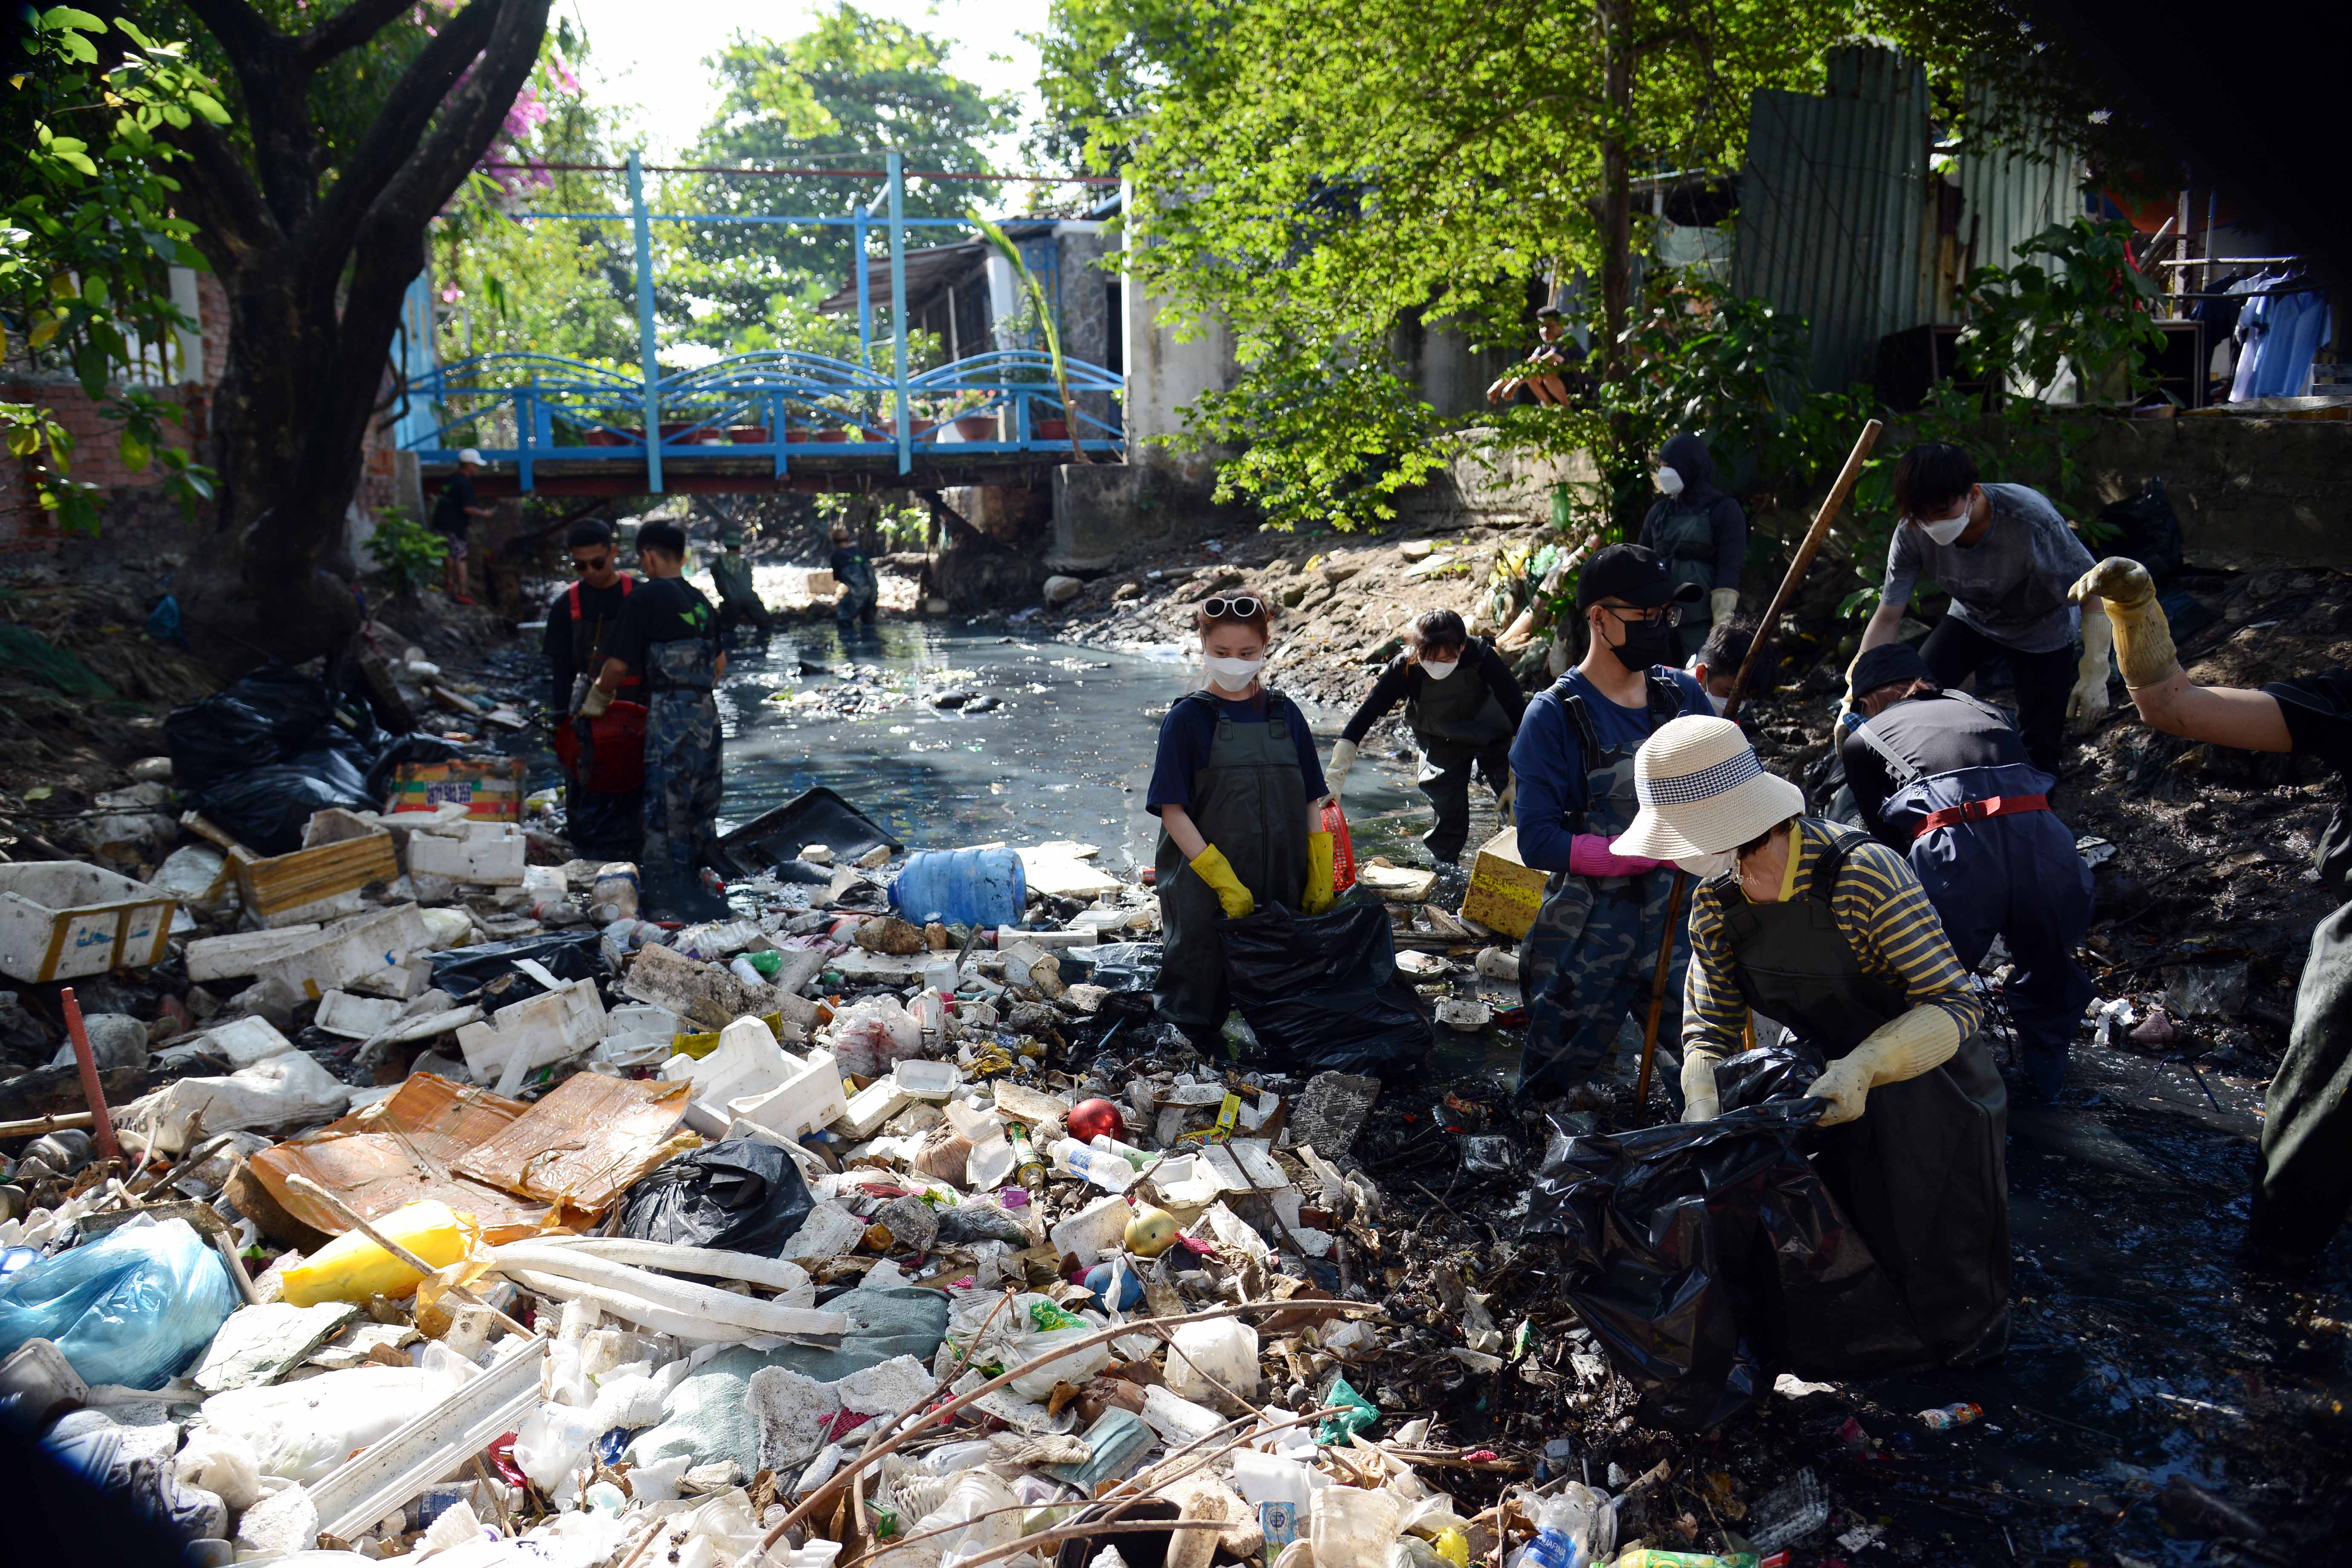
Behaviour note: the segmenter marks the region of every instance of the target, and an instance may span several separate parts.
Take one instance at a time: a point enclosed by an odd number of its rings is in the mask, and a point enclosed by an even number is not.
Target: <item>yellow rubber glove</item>
[[[1719,626],[1734,618],[1738,614],[1739,595],[1738,589],[1718,587],[1709,591],[1708,599],[1711,623]]]
[[[614,699],[614,693],[600,685],[592,684],[583,698],[579,711],[582,716],[592,719],[601,716],[609,710]]]
[[[1301,901],[1306,912],[1311,915],[1319,914],[1330,909],[1336,899],[1334,889],[1334,838],[1330,832],[1315,832],[1308,838],[1308,870]]]
[[[2153,579],[2142,564],[2124,557],[2108,557],[2072,584],[2069,595],[2076,604],[2094,594],[2100,598],[2111,626],[2117,666],[2128,689],[2143,689],[2161,684],[2180,668],[2165,613],[2158,602]]]
[[[1685,1122],[1713,1120],[1719,1114],[1719,1101],[1715,1073],[1719,1059],[1714,1053],[1692,1051],[1685,1054],[1679,1079],[1685,1103],[1681,1120]]]
[[[1950,1059],[1962,1041],[1958,1022],[1950,1013],[1930,1004],[1916,1006],[1874,1032],[1808,1087],[1807,1096],[1831,1100],[1834,1104],[1819,1124],[1827,1127],[1856,1120],[1864,1113],[1869,1089],[1916,1078]]]
[[[1255,900],[1247,889],[1241,884],[1223,855],[1215,846],[1211,845],[1189,863],[1194,873],[1215,892],[1223,915],[1229,919],[1238,919],[1255,912]]]

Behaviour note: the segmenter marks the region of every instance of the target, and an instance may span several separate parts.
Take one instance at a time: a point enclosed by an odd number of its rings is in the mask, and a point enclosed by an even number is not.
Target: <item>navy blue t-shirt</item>
[[[1529,700],[1510,751],[1510,767],[1517,784],[1515,815],[1521,861],[1531,868],[1553,872],[1569,868],[1571,838],[1568,819],[1589,809],[1588,773],[1580,735],[1563,703],[1568,695],[1581,695],[1599,742],[1612,747],[1645,739],[1653,731],[1647,707],[1623,708],[1602,694],[1579,668],[1572,668],[1559,681]],[[1656,666],[1649,673],[1671,679],[1684,697],[1680,716],[1714,714],[1705,690],[1689,673]]]
[[[1229,700],[1211,692],[1207,702],[1191,697],[1176,702],[1163,721],[1147,796],[1147,809],[1157,816],[1162,805],[1191,807],[1192,777],[1208,763],[1220,712],[1236,722],[1265,722],[1269,694],[1263,690],[1246,700]],[[1307,801],[1313,802],[1328,792],[1311,736],[1302,714],[1285,699],[1291,713]]]

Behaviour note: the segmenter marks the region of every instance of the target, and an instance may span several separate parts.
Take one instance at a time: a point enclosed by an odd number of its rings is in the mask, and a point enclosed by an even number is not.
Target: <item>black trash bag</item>
[[[1753,1108],[1778,1098],[1800,1098],[1826,1069],[1825,1060],[1812,1047],[1787,1038],[1782,1043],[1752,1048],[1719,1062],[1714,1077],[1721,1111]]]
[[[624,1201],[619,1234],[638,1239],[776,1258],[813,1209],[814,1203],[792,1156],[779,1146],[758,1139],[725,1140],[675,1157],[639,1181]]]
[[[515,961],[522,959],[535,960],[562,982],[599,978],[608,973],[601,931],[588,927],[426,954],[434,985],[461,998],[508,973],[521,974]],[[521,1001],[543,989],[525,975],[521,976],[530,988],[510,998]]]
[[[1681,1430],[1706,1431],[1752,1407],[1784,1367],[1810,1378],[1867,1378],[1930,1360],[1898,1292],[1806,1157],[1803,1147],[1826,1102],[1784,1094],[1706,1121],[1555,1141],[1531,1189],[1527,1234],[1559,1237],[1567,1255],[1566,1295],[1616,1368],[1642,1391],[1647,1419]],[[1717,1078],[1743,1087],[1810,1074],[1797,1054],[1776,1047],[1758,1064],[1731,1058]]]
[[[1375,901],[1347,904],[1318,916],[1299,915],[1277,904],[1222,924],[1231,994],[1276,1070],[1361,1074],[1410,1066],[1424,1058],[1435,1043],[1431,1016],[1417,993],[1396,975],[1391,923],[1384,904]]]
[[[252,768],[215,781],[197,796],[197,808],[206,819],[251,849],[268,857],[300,850],[306,827],[314,812],[333,807],[363,812],[382,805],[366,788],[364,773],[342,749],[324,748],[303,752],[289,761]]]
[[[323,682],[285,665],[267,664],[243,677],[221,691],[170,712],[163,725],[175,783],[184,789],[201,790],[221,779],[261,766],[279,763],[310,746],[333,720],[334,697]]]
[[[2100,521],[2118,532],[2107,552],[2139,562],[2159,584],[2182,569],[2185,552],[2183,536],[2162,479],[2150,476],[2137,494],[2102,508]]]

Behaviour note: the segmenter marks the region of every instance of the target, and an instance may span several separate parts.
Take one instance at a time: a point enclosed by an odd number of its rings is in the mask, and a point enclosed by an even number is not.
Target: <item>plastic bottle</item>
[[[1071,1138],[1065,1137],[1052,1145],[1057,1167],[1114,1193],[1123,1193],[1136,1181],[1136,1168],[1118,1154],[1094,1149]]]
[[[328,1244],[299,1263],[281,1271],[284,1300],[298,1308],[325,1301],[363,1302],[375,1294],[403,1298],[415,1290],[421,1276],[355,1229]],[[463,1258],[480,1236],[473,1216],[456,1213],[446,1204],[430,1199],[414,1202],[374,1221],[376,1229],[429,1264],[440,1268]]]
[[[1025,874],[1017,853],[1008,848],[969,848],[950,851],[920,851],[912,855],[889,889],[890,906],[910,921],[994,926],[1018,923],[1026,903]]]
[[[1092,1148],[1099,1152],[1118,1156],[1139,1173],[1161,1156],[1123,1142],[1107,1134],[1099,1134],[1089,1141]]]
[[[1006,1134],[1013,1154],[1015,1173],[1022,1186],[1034,1193],[1042,1190],[1045,1177],[1045,1167],[1034,1152],[1026,1126],[1018,1122],[1007,1122]]]
[[[1535,1515],[1538,1534],[1529,1545],[1523,1560],[1526,1568],[1583,1568],[1594,1559],[1585,1544],[1595,1512],[1591,1493],[1575,1482],[1560,1493],[1545,1500]],[[1613,1521],[1611,1533],[1613,1545]]]
[[[1921,1421],[1929,1430],[1944,1430],[1972,1423],[1981,1418],[1984,1413],[1980,1405],[1971,1403],[1965,1402],[1917,1413]]]

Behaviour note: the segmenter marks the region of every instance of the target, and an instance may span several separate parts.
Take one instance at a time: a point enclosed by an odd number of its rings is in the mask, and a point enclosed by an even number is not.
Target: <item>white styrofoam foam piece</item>
[[[270,930],[237,932],[197,939],[186,944],[184,956],[189,980],[200,984],[254,975],[261,963],[289,955],[312,943],[322,928],[315,923],[300,923]]]
[[[953,1062],[916,1058],[903,1058],[895,1065],[892,1075],[899,1089],[910,1098],[942,1102],[951,1098],[962,1082],[961,1072]]]
[[[502,1079],[517,1053],[521,1052],[523,1071],[587,1051],[604,1037],[605,1018],[593,980],[582,980],[499,1009],[488,1023],[471,1024],[457,1030],[457,1043],[476,1080],[495,1083]]]
[[[427,833],[412,835],[408,847],[406,869],[412,874],[433,874],[476,885],[514,887],[523,884],[528,844],[520,827],[510,824],[473,823],[463,838]]]
[[[267,1019],[257,1016],[245,1016],[209,1031],[205,1037],[206,1054],[226,1057],[234,1071],[292,1048],[292,1043]]]
[[[849,1100],[843,1114],[834,1125],[851,1139],[862,1139],[868,1136],[908,1103],[909,1097],[892,1077],[886,1076],[874,1081]]]
[[[1106,1194],[1053,1226],[1047,1237],[1059,1254],[1076,1257],[1080,1263],[1090,1266],[1120,1247],[1132,1210],[1125,1199],[1116,1194]]]
[[[360,996],[341,990],[332,990],[322,995],[314,1022],[319,1028],[346,1037],[366,1039],[383,1030],[398,1017],[402,1008],[400,1000]]]
[[[803,1058],[785,1053],[789,1069],[782,1083],[761,1094],[730,1100],[726,1108],[732,1115],[790,1140],[829,1126],[846,1113],[847,1102],[836,1061],[832,1053],[814,1049]]]
[[[658,1076],[672,1081],[683,1079],[693,1083],[695,1097],[717,1107],[735,1099],[759,1095],[780,1085],[788,1074],[787,1058],[768,1026],[759,1017],[737,1017],[721,1030],[719,1044],[699,1058],[678,1052],[661,1067]]]
[[[277,980],[300,997],[318,999],[329,989],[347,989],[353,983],[380,971],[404,967],[413,954],[425,949],[429,937],[417,905],[409,903],[342,921],[320,931],[308,946],[260,964],[255,973],[263,981]]]

